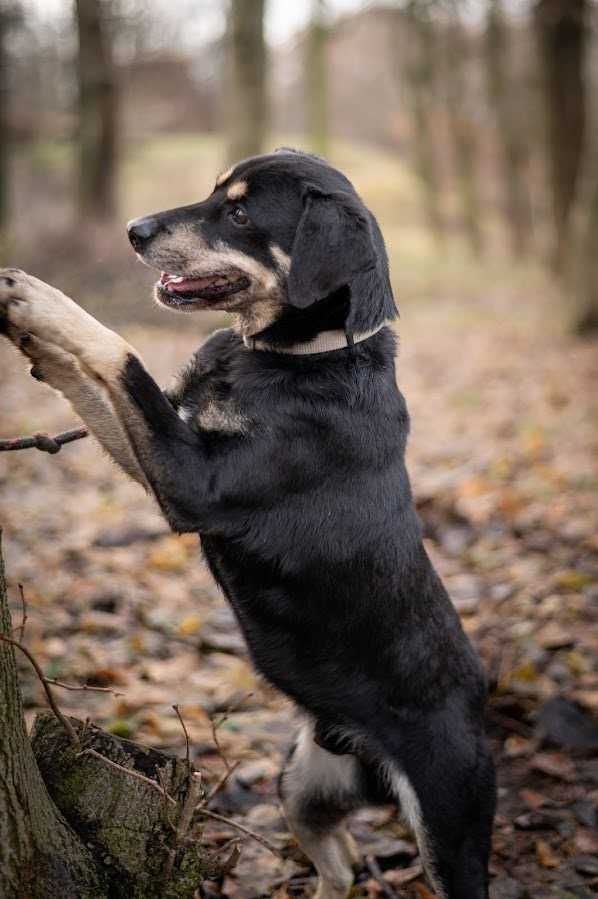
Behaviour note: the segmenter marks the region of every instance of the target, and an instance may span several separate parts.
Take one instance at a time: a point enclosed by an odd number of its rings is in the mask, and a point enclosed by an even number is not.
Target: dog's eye
[[[249,222],[249,218],[247,214],[243,208],[239,206],[235,206],[230,212],[230,216],[235,224],[243,226]]]

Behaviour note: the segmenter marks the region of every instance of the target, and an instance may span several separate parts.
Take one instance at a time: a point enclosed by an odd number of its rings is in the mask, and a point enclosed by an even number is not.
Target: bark
[[[8,223],[9,209],[10,178],[9,173],[10,138],[11,132],[8,111],[9,106],[8,63],[8,37],[10,29],[20,20],[19,9],[16,4],[0,3],[0,149],[0,238],[4,232]]]
[[[407,42],[403,41],[403,52],[401,56],[400,75],[406,84],[414,136],[413,151],[414,163],[420,180],[426,217],[431,231],[438,242],[443,242],[445,227],[441,206],[442,191],[435,152],[433,124],[434,116],[434,100],[436,92],[436,76],[435,61],[437,57],[436,36],[427,11],[417,0],[411,0],[403,14],[397,14],[396,21],[399,31],[396,44],[401,47],[401,42],[398,38],[407,34]]]
[[[116,205],[117,109],[117,91],[115,69],[112,58],[111,38],[108,19],[111,5],[110,0],[76,0],[76,13],[79,41],[78,67],[79,103],[79,212],[83,220],[108,218],[114,214]]]
[[[479,195],[477,177],[477,143],[475,126],[467,108],[467,83],[466,70],[469,48],[464,29],[455,12],[454,20],[447,26],[445,38],[445,77],[447,108],[454,149],[458,188],[465,229],[472,252],[477,256],[481,255],[484,243],[481,225],[481,205]]]
[[[586,88],[584,70],[589,11],[589,0],[536,0],[534,11],[534,22],[543,74],[547,145],[555,236],[555,244],[552,256],[553,268],[561,274],[566,264],[571,234],[571,218],[581,166],[586,126]]]
[[[73,899],[193,899],[205,876],[218,876],[218,865],[199,844],[197,833],[182,832],[181,821],[191,821],[184,811],[190,776],[185,762],[117,737],[74,719],[69,719],[82,745],[74,747],[59,721],[51,714],[38,715],[31,740],[26,734],[13,647],[0,640],[0,896],[4,899],[46,899],[52,895]],[[11,633],[2,559],[0,551],[0,625],[3,633]],[[149,784],[108,764],[105,758],[163,784],[176,803],[168,801]],[[79,752],[82,748],[97,751],[102,758]]]
[[[306,86],[306,113],[308,140],[314,152],[326,157],[328,151],[328,94],[328,62],[327,58],[328,36],[328,28],[326,22],[326,0],[312,0],[312,14],[306,37],[306,66],[305,70]]]
[[[495,116],[498,142],[501,151],[507,227],[510,233],[511,250],[514,256],[520,258],[528,254],[532,232],[531,205],[525,175],[527,155],[514,101],[514,87],[509,78],[509,59],[508,32],[505,24],[502,0],[489,0],[486,36],[486,55],[488,90],[491,108]]]
[[[574,320],[574,329],[577,334],[584,336],[598,331],[598,179],[596,179],[593,188],[587,219],[585,234],[582,239],[581,254],[581,263],[577,288],[578,298],[578,306]]]
[[[230,59],[229,98],[229,122],[228,155],[231,163],[263,151],[267,118],[266,69],[266,50],[263,25],[265,0],[232,0],[230,7],[228,37]]]
[[[0,641],[0,895],[5,899],[45,899],[53,894],[68,899],[100,899],[107,895],[103,881],[90,852],[53,805],[38,768],[26,733],[14,651],[12,647]],[[11,621],[7,603],[3,563],[0,551],[0,628],[3,633],[10,633]]]

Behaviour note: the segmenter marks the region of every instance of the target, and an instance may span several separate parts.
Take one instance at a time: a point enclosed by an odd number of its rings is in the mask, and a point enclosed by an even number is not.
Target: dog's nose
[[[158,218],[151,216],[147,216],[131,220],[127,226],[127,231],[130,242],[136,251],[140,251],[160,230],[160,224]]]

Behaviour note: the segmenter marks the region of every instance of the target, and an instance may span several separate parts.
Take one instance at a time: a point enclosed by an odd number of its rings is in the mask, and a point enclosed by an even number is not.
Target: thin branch
[[[251,830],[245,826],[229,818],[225,817],[205,808],[200,808],[198,811],[200,814],[225,824],[238,830],[261,844],[278,858],[282,858],[281,852],[271,843],[261,835]]]
[[[72,745],[79,748],[80,742],[75,730],[70,722],[58,707],[47,679],[43,673],[37,661],[29,650],[21,643],[4,634],[0,634],[0,640],[17,648],[26,656],[34,669],[43,687],[50,706],[53,712],[63,727]]]
[[[86,428],[81,427],[74,429],[52,436],[45,433],[37,433],[29,437],[21,437],[4,439],[0,439],[0,451],[10,451],[34,448],[52,454],[59,452],[62,446],[68,443],[87,437],[89,432]]]
[[[383,894],[389,899],[397,899],[397,893],[389,883],[384,878],[379,865],[375,857],[371,855],[367,855],[365,859],[367,867],[371,876],[375,880]]]
[[[19,582],[18,588],[21,601],[22,611],[22,618],[20,626],[20,642],[22,642],[24,638],[25,627],[28,619],[27,606],[23,585]]]
[[[212,789],[202,804],[203,805],[208,805],[213,799],[224,787],[233,773],[240,766],[240,760],[237,760],[227,768],[219,780]]]
[[[110,688],[86,684],[79,685],[66,683],[53,678],[44,677],[44,681],[49,684],[71,691],[95,692],[112,694],[115,698],[126,695],[121,692],[115,691]]]
[[[169,795],[165,788],[156,781],[149,778],[133,769],[127,768],[101,754],[92,748],[87,748],[78,753],[78,757],[85,755],[89,755],[103,762],[107,765],[125,774],[135,778],[143,782],[155,790],[164,798],[173,805],[177,804],[175,800]]]
[[[191,772],[190,749],[190,740],[189,735],[178,705],[174,704],[172,707],[174,710],[179,720],[184,733],[185,738],[186,750],[186,763],[189,774]]]
[[[232,773],[232,766],[229,762],[220,743],[217,732],[218,728],[222,726],[227,721],[231,714],[235,711],[249,698],[254,694],[251,690],[239,698],[237,702],[228,707],[218,720],[211,716],[211,731],[214,744],[221,759],[225,766],[227,773]]]

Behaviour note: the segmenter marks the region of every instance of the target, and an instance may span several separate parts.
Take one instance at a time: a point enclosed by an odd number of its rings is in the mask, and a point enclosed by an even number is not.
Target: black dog
[[[354,849],[341,821],[360,805],[397,801],[416,836],[424,865],[438,895],[452,899],[484,899],[495,795],[493,767],[483,736],[484,677],[454,609],[425,552],[404,463],[409,418],[394,376],[395,339],[386,323],[396,316],[380,229],[346,178],[319,158],[284,150],[243,161],[221,176],[207,201],[133,221],[128,236],[141,259],[164,272],[155,290],[160,303],[183,310],[222,308],[237,314],[237,328],[216,332],[194,356],[177,389],[165,395],[151,378],[133,349],[59,292],[15,269],[0,271],[0,306],[4,331],[34,363],[34,373],[62,391],[122,468],[153,492],[174,531],[198,531],[210,569],[235,610],[257,669],[302,709],[307,719],[280,781],[290,826],[319,870],[318,899],[341,899],[351,886]]]

